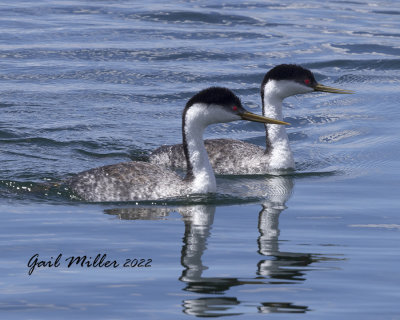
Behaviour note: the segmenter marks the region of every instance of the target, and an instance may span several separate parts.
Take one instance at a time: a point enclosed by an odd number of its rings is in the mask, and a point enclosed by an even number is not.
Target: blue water
[[[148,1],[144,3],[129,1],[27,1],[0,2],[0,250],[0,315],[2,319],[182,319],[197,316],[234,316],[245,319],[269,317],[283,319],[400,319],[400,202],[399,198],[400,176],[400,4],[396,1],[228,1]],[[356,91],[355,95],[309,94],[285,99],[284,119],[292,124],[288,129],[297,167],[296,172],[285,176],[217,177],[218,191],[217,195],[150,203],[85,203],[74,198],[63,188],[43,188],[43,182],[56,182],[86,169],[129,160],[146,160],[149,152],[162,144],[172,144],[181,141],[180,114],[187,99],[199,90],[212,85],[226,86],[234,90],[250,110],[261,113],[259,87],[264,75],[271,67],[281,63],[297,63],[312,70],[322,84]],[[264,145],[263,125],[241,122],[213,126],[206,131],[207,138],[229,137]],[[36,253],[39,260],[51,261],[28,274]],[[68,266],[68,259],[84,256],[88,264]],[[94,262],[96,255],[105,258],[101,267]],[[114,266],[105,267],[105,260],[115,261]]]

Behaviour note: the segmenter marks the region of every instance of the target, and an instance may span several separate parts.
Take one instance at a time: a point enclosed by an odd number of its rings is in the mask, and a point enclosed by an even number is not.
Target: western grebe
[[[266,148],[238,140],[228,139],[213,139],[205,140],[205,147],[208,153],[210,161],[215,173],[220,174],[263,174],[285,169],[294,169],[294,161],[285,127],[265,124],[266,134]],[[283,100],[289,96],[317,91],[346,94],[352,92],[347,90],[337,89],[319,84],[311,71],[300,66],[289,64],[283,64],[275,67],[266,74],[261,85],[262,112],[264,116],[283,120],[282,109]],[[150,163],[177,168],[182,168],[186,166],[182,145],[165,145],[155,150],[150,156]]]
[[[78,174],[65,182],[79,197],[89,201],[121,201],[154,200],[200,193],[216,192],[216,184],[215,177],[204,146],[203,137],[204,129],[209,125],[214,123],[235,121],[240,119],[264,123],[287,124],[287,123],[254,114],[245,110],[239,98],[229,89],[217,87],[212,87],[195,94],[187,103],[182,114],[182,125],[183,147],[187,165],[187,172],[184,179],[171,170],[161,166],[145,162],[127,162],[95,168]]]

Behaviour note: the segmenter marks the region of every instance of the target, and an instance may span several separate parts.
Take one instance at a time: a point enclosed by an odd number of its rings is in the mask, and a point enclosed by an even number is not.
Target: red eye
[[[310,80],[309,79],[305,79],[304,82],[307,86],[308,85],[310,84]]]
[[[232,107],[233,111],[237,111],[238,109],[238,107],[236,106],[234,106]]]

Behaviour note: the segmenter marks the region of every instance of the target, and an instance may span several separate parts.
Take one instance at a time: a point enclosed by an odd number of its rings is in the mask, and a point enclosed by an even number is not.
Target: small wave
[[[247,2],[240,3],[226,2],[220,2],[222,3],[205,5],[204,7],[212,9],[222,9],[227,10],[234,9],[245,10],[262,9],[266,10],[267,9],[283,9],[288,6],[287,5],[276,2],[270,2],[272,3],[264,2],[259,3],[255,2],[251,2],[253,3]]]
[[[23,197],[24,199],[27,197],[33,200],[43,200],[47,201],[49,200],[56,201],[75,200],[79,199],[65,186],[59,183],[53,182],[47,182],[43,183],[27,181],[0,180],[0,194],[8,198]]]
[[[238,15],[221,14],[216,12],[209,12],[209,13],[190,11],[170,11],[168,12],[147,12],[133,15],[133,17],[148,21],[160,22],[193,24],[208,24],[224,26],[249,25],[255,26],[266,27],[272,27],[280,25],[273,23],[268,23],[264,21],[246,16]]]
[[[375,11],[372,12],[379,14],[392,15],[400,15],[400,11],[388,10],[377,10]]]
[[[208,74],[195,73],[181,69],[160,69],[157,73],[151,74],[144,70],[131,69],[124,67],[118,68],[105,68],[77,70],[73,71],[65,70],[57,70],[53,73],[14,73],[0,74],[0,80],[9,81],[26,81],[31,82],[42,81],[44,82],[57,80],[66,82],[72,80],[83,81],[92,81],[94,84],[86,86],[86,90],[98,100],[103,96],[110,98],[128,99],[132,99],[132,95],[128,95],[124,92],[124,96],[100,92],[98,91],[99,85],[103,86],[109,84],[130,85],[134,85],[146,91],[146,86],[152,85],[159,80],[164,82],[165,79],[179,83],[193,83],[206,82],[200,88],[208,86],[213,82],[217,84],[227,80],[215,71],[213,76],[211,70]],[[142,51],[137,60],[152,61],[190,61],[196,63],[200,61],[211,61],[252,60],[256,56],[251,53],[235,53],[230,51],[208,50],[195,49],[191,50],[185,49],[168,48],[166,49]],[[87,91],[74,90],[82,96]],[[230,80],[233,84],[237,85],[234,81]],[[71,99],[77,99],[77,97],[71,97]],[[115,88],[116,91],[121,88]],[[91,93],[88,89],[92,89]],[[85,96],[86,99],[90,97]]]
[[[4,144],[27,144],[41,146],[53,147],[76,146],[85,147],[93,149],[97,149],[101,147],[98,143],[86,140],[60,141],[48,138],[40,137],[27,137],[23,138],[19,137],[10,137],[8,138],[4,138],[0,139],[0,142]]]
[[[284,120],[290,123],[292,128],[301,127],[303,127],[308,124],[323,124],[335,122],[341,119],[341,116],[337,115],[309,115],[311,116],[293,117],[285,117]]]
[[[341,76],[336,80],[336,83],[360,83],[364,84],[371,83],[376,84],[377,82],[381,84],[385,83],[383,82],[388,82],[392,83],[396,82],[400,82],[400,77],[398,76],[393,75],[389,76],[373,74],[365,74],[361,75],[353,74],[349,74]]]
[[[400,59],[361,59],[363,60],[355,59],[354,60],[348,59],[342,59],[340,60],[331,60],[319,62],[308,63],[303,65],[313,69],[319,69],[335,67],[336,68],[356,70],[400,70]]]
[[[0,142],[4,139],[6,141],[10,139],[16,139],[20,138],[20,136],[12,131],[10,130],[0,130]]]
[[[21,144],[25,143],[38,145],[43,146],[65,146],[69,144],[68,142],[64,142],[58,141],[52,139],[40,137],[35,137],[27,138],[29,137],[25,138],[17,138],[5,139],[1,139],[0,142],[4,144]]]
[[[308,135],[306,133],[300,132],[289,132],[288,135],[290,141],[300,141],[308,139]]]
[[[400,33],[378,32],[357,31],[352,31],[351,33],[357,36],[358,35],[370,37],[383,37],[387,38],[390,37],[394,38],[398,38],[400,37]]]
[[[38,153],[28,152],[17,151],[5,150],[7,151],[2,151],[6,154],[15,156],[24,157],[30,159],[37,159],[49,161],[54,161],[54,162],[58,161],[58,159],[54,157],[47,157],[37,154]]]
[[[396,229],[400,230],[400,225],[398,224],[352,224],[354,225],[349,225],[349,227],[360,228],[379,228],[392,230],[390,229]]]
[[[15,105],[16,104],[10,103],[6,103],[0,102],[0,108],[5,108],[14,107]]]
[[[117,157],[125,158],[129,156],[127,153],[121,152],[112,152],[102,153],[84,150],[85,149],[75,149],[73,150],[83,155],[95,158],[119,158]]]
[[[293,178],[299,179],[310,178],[314,178],[335,177],[340,176],[344,174],[340,169],[334,170],[336,169],[329,170],[329,168],[325,168],[319,170],[315,168],[315,161],[314,164],[309,163],[307,164],[302,164],[296,163],[297,168],[296,172],[292,174]]]
[[[330,133],[319,137],[319,141],[321,142],[328,143],[333,143],[341,141],[341,140],[355,137],[361,135],[362,133],[361,131],[351,130],[342,130],[342,131]]]
[[[222,60],[229,56],[239,55],[232,52],[221,52],[214,50],[205,50],[181,47],[165,47],[163,48],[142,48],[137,50],[116,48],[99,48],[68,49],[30,49],[2,51],[0,54],[0,58],[5,59],[49,59],[64,59],[67,61],[73,60],[96,61],[130,61],[134,60],[141,61],[168,61],[188,59],[215,60]],[[121,73],[123,70],[111,70],[96,68],[97,69],[64,73],[64,79],[75,78],[74,74],[78,73],[81,79],[85,74],[96,73],[107,73],[111,75],[117,72]],[[29,76],[45,76],[45,74],[32,74]],[[6,74],[1,76],[6,80]],[[29,75],[20,74],[21,77]],[[24,78],[17,78],[18,81]],[[125,69],[125,78],[127,72]]]
[[[332,45],[334,44],[330,45],[334,48],[338,48],[344,50],[348,53],[353,54],[372,54],[376,55],[377,54],[390,55],[399,56],[400,54],[400,48],[399,48],[392,46],[373,44],[344,44],[342,45],[338,44]]]

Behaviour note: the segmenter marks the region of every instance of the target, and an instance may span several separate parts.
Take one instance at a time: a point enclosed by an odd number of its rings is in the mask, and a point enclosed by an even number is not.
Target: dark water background
[[[178,319],[193,316],[238,316],[245,319],[263,317],[293,319],[400,319],[400,203],[399,196],[400,160],[400,5],[398,1],[172,1],[167,4],[161,1],[52,1],[0,1],[0,263],[0,316],[4,319],[96,318],[101,319]],[[323,84],[357,91],[355,95],[309,94],[285,99],[285,119],[293,124],[288,129],[297,165],[295,174],[277,177],[217,177],[218,194],[212,197],[181,199],[159,203],[89,204],[71,198],[69,193],[59,188],[42,189],[42,182],[54,182],[86,169],[122,161],[146,159],[149,151],[163,144],[180,142],[180,113],[187,99],[197,91],[211,85],[225,86],[234,90],[252,111],[260,113],[259,86],[266,71],[279,63],[297,63],[311,69]],[[207,137],[230,137],[263,145],[263,125],[243,122],[217,125],[207,129]],[[66,257],[85,255],[93,261],[98,253],[119,263],[118,268],[67,266]],[[41,259],[54,261],[62,253],[60,267],[37,268],[29,277],[27,262],[36,252]],[[123,268],[123,262],[133,258],[144,259],[151,267]]]

